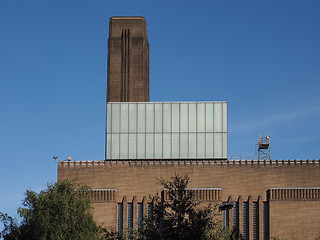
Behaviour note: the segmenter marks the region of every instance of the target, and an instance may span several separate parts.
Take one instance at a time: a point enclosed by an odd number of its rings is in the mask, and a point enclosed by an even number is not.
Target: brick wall
[[[58,167],[58,180],[67,179],[74,179],[95,189],[116,189],[114,202],[107,203],[94,203],[94,215],[97,221],[113,228],[117,228],[117,204],[125,200],[123,224],[124,229],[127,225],[126,212],[126,202],[136,202],[148,201],[148,195],[152,196],[164,190],[157,179],[162,178],[169,180],[176,173],[183,175],[187,174],[190,178],[189,188],[199,191],[200,196],[210,196],[209,189],[222,189],[220,193],[220,202],[234,201],[238,204],[237,223],[241,233],[245,232],[248,239],[263,239],[264,227],[270,231],[268,236],[276,236],[282,239],[304,239],[313,239],[317,234],[320,224],[320,199],[318,187],[320,187],[320,164],[319,160],[313,161],[221,161],[217,160],[198,161],[107,161],[85,162],[59,162]],[[137,220],[136,205],[133,209],[134,227],[137,227]],[[233,210],[229,211],[230,224],[233,224]],[[243,210],[247,210],[247,218],[244,217]],[[264,226],[264,218],[269,219]],[[252,219],[254,214],[257,219]],[[263,213],[266,208],[267,212]]]

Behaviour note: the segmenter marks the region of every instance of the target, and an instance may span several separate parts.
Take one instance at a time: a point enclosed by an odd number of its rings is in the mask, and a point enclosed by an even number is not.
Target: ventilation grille
[[[115,201],[116,193],[117,190],[115,189],[92,189],[89,194],[89,199],[93,202],[97,203],[98,202],[110,202]]]
[[[185,190],[187,194],[190,193],[192,194],[193,201],[194,200],[210,201],[215,200],[220,200],[221,198],[222,189],[220,188],[188,188]],[[163,189],[163,199],[165,200],[169,200],[169,192],[174,190]]]
[[[270,188],[269,191],[270,200],[320,200],[320,190],[319,186],[314,188]]]

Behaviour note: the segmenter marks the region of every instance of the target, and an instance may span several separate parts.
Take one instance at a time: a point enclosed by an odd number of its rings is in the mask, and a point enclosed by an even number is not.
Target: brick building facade
[[[117,161],[60,162],[58,166],[58,179],[76,179],[81,183],[93,187],[94,216],[97,221],[115,229],[119,229],[119,220],[121,218],[124,230],[128,225],[128,203],[132,204],[133,227],[138,228],[138,205],[143,204],[143,213],[147,215],[147,203],[150,203],[149,195],[153,196],[163,191],[162,186],[158,184],[157,178],[170,179],[176,172],[182,175],[187,174],[190,178],[189,188],[193,189],[196,199],[201,201],[236,202],[234,209],[228,210],[229,226],[234,227],[248,239],[269,239],[270,235],[286,239],[314,239],[320,235],[320,173],[320,161],[268,161],[198,160],[136,161],[121,160]],[[119,218],[119,204],[122,204],[122,216]]]
[[[111,155],[110,159],[100,161],[62,162],[58,163],[58,180],[67,179],[76,179],[79,183],[91,186],[95,220],[105,226],[123,232],[129,227],[138,228],[143,216],[150,213],[152,207],[152,203],[149,197],[159,193],[162,197],[166,197],[165,190],[157,183],[157,178],[169,179],[176,173],[183,175],[187,174],[190,178],[189,187],[195,199],[206,202],[231,203],[233,208],[223,211],[224,224],[234,228],[247,239],[269,239],[274,236],[283,239],[314,239],[320,236],[320,160],[282,161],[228,160],[216,154],[206,155],[207,151],[218,149],[224,145],[225,139],[215,131],[210,132],[205,131],[218,122],[215,117],[220,112],[214,108],[204,119],[195,114],[195,131],[190,126],[190,119],[186,133],[181,130],[185,120],[180,107],[179,124],[178,129],[175,133],[174,109],[170,108],[170,118],[166,117],[164,108],[159,116],[163,121],[159,133],[153,128],[151,136],[142,123],[143,133],[139,131],[139,121],[147,125],[147,106],[142,114],[138,109],[134,119],[137,123],[137,130],[130,132],[129,126],[125,133],[121,133],[121,121],[133,122],[130,112],[122,117],[113,117],[120,111],[114,110],[108,118],[119,124],[119,132],[113,133],[112,127],[106,131],[111,137],[109,141],[116,146],[117,155]],[[147,31],[145,19],[141,17],[112,17],[110,21],[110,29],[108,53],[108,83],[107,102],[149,102],[149,64]],[[175,141],[179,141],[180,149],[188,149],[195,146],[195,151],[199,152],[197,147],[202,147],[202,135],[206,144],[203,157],[199,154],[173,159],[169,157],[158,159],[155,153],[149,157],[145,154],[142,160],[139,156],[139,139],[144,139],[142,149],[147,152],[148,135],[152,139],[154,148],[158,147],[156,140],[156,134],[161,134],[162,150],[163,155],[165,138],[169,136],[172,151]],[[137,153],[132,157],[126,153],[124,159],[121,155],[122,149],[131,149],[136,147]],[[170,131],[164,132],[165,119],[173,119],[168,123]],[[182,139],[183,134],[188,134],[188,145],[184,146]],[[126,137],[126,148],[122,143],[122,136]],[[194,103],[200,109],[202,103]],[[150,117],[158,113],[154,109]],[[189,120],[192,115],[188,107]],[[221,119],[221,126],[226,126]],[[119,104],[120,108],[126,106]],[[167,156],[177,156],[172,154]]]

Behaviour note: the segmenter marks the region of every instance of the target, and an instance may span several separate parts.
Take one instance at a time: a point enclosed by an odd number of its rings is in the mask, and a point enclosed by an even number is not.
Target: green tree
[[[23,203],[23,207],[18,209],[18,213],[22,219],[19,224],[13,219],[6,214],[0,213],[0,219],[4,226],[4,230],[0,234],[5,240],[18,239],[26,240],[30,239],[49,240],[58,239],[62,240],[79,239],[100,239],[102,233],[93,219],[91,211],[91,204],[88,195],[90,191],[88,188],[79,186],[72,182],[66,180],[55,184],[48,184],[46,189],[38,193],[27,190],[25,194],[25,198]]]
[[[187,190],[187,186],[189,182],[189,177],[176,174],[169,182],[162,179],[159,180],[165,189],[168,190],[168,200],[166,201],[159,197],[158,196],[154,197],[154,203],[153,216],[150,218],[145,218],[143,226],[138,235],[140,239],[151,240],[186,240],[195,239],[199,240],[204,239],[223,239],[224,231],[218,218],[219,213],[216,206],[208,205],[204,206],[199,202],[195,202],[193,199],[192,192]]]
[[[0,222],[2,222],[3,226],[3,231],[0,233],[0,237],[6,237],[5,239],[11,240],[12,239],[18,239],[18,236],[21,234],[20,231],[19,227],[15,219],[14,219],[7,214],[1,213],[0,211]]]

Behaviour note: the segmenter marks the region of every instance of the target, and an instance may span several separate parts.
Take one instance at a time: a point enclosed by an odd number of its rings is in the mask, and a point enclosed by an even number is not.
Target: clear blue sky
[[[38,191],[48,182],[56,182],[57,166],[52,157],[57,155],[61,161],[69,156],[74,160],[104,160],[106,91],[106,57],[109,16],[144,16],[147,20],[150,46],[150,91],[151,101],[173,101],[224,100],[228,102],[228,155],[254,155],[256,141],[260,133],[271,134],[271,159],[320,159],[320,139],[320,1],[315,0],[225,1],[165,1],[67,0],[44,1],[2,0],[0,6],[0,153],[1,164],[0,185],[0,210],[14,215],[26,189]]]

